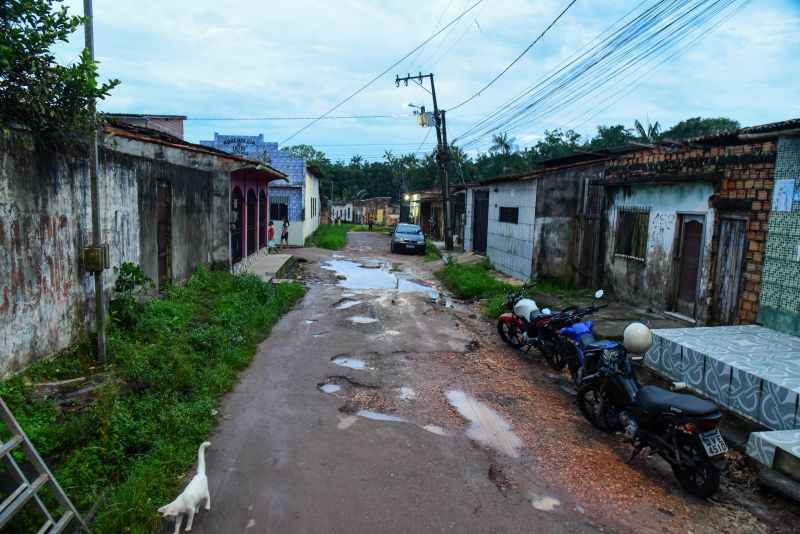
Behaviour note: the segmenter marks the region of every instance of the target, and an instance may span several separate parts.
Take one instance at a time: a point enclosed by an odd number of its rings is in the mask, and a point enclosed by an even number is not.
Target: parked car
[[[391,252],[395,253],[403,251],[414,251],[422,255],[425,255],[425,237],[420,226],[411,224],[401,223],[396,226],[392,234],[391,248]]]

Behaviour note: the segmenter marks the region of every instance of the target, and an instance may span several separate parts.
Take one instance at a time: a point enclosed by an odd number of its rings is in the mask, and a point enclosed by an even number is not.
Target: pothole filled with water
[[[513,431],[509,423],[498,413],[487,405],[458,390],[450,390],[446,396],[451,405],[455,407],[462,416],[471,422],[466,434],[468,437],[497,451],[512,457],[519,457],[518,448],[522,447],[522,441]]]
[[[334,393],[339,392],[342,388],[340,385],[328,383],[329,384],[323,384],[319,386],[319,390],[325,393],[331,394]]]
[[[362,303],[364,301],[356,300],[344,300],[336,305],[335,308],[338,309],[347,309]]]
[[[321,267],[326,270],[333,271],[339,280],[338,286],[348,289],[366,290],[373,289],[391,289],[403,292],[412,292],[423,293],[435,300],[440,294],[434,289],[412,281],[416,279],[414,276],[406,273],[392,272],[390,263],[380,263],[372,261],[361,263],[333,258]]]
[[[360,316],[352,316],[348,318],[352,322],[358,324],[368,324],[378,322],[378,319],[370,317]]]
[[[356,414],[357,416],[369,419],[381,421],[398,422],[404,422],[404,419],[396,416],[368,410],[359,410]]]
[[[353,369],[365,369],[365,361],[356,358],[344,357],[336,357],[331,361],[335,364]]]

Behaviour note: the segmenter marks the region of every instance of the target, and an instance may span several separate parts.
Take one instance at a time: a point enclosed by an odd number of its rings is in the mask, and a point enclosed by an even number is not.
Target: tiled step
[[[746,449],[747,454],[759,462],[800,482],[800,430],[778,430],[772,431],[754,432],[750,434]]]

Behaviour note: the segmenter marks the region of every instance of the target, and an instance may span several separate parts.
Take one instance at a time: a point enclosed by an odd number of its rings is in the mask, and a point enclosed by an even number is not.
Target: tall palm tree
[[[640,141],[647,143],[653,144],[657,143],[660,139],[661,128],[659,122],[657,121],[651,124],[648,119],[647,128],[637,119],[634,124],[634,129],[636,132]]]

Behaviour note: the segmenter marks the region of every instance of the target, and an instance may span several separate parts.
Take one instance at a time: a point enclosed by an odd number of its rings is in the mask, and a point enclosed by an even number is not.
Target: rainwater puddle
[[[324,384],[319,387],[319,388],[322,392],[331,394],[337,392],[341,390],[341,386],[336,384]]]
[[[369,419],[382,421],[397,422],[403,422],[405,421],[401,418],[387,414],[366,410],[361,410],[356,413],[357,416],[362,417]]]
[[[537,497],[531,501],[532,506],[538,510],[549,512],[555,511],[556,508],[561,504],[559,500],[552,497]]]
[[[341,357],[337,357],[332,360],[332,362],[338,365],[346,367],[353,369],[365,369],[365,362],[362,360],[353,358]]]
[[[357,300],[353,300],[355,301],[345,301],[335,306],[336,309],[347,309],[351,307],[355,306],[363,302],[364,301]]]
[[[318,321],[316,320],[305,320],[304,323],[307,324],[312,324]]]
[[[517,449],[522,446],[522,442],[518,436],[514,434],[508,422],[492,408],[460,391],[451,389],[446,395],[448,400],[459,412],[465,418],[472,423],[465,434],[471,439],[488,446],[508,456],[515,457],[519,455]]]
[[[435,289],[413,282],[415,276],[405,273],[391,272],[391,264],[385,263],[365,262],[370,268],[356,262],[337,259],[333,259],[322,266],[323,269],[334,271],[340,280],[338,286],[348,289],[364,290],[373,289],[391,289],[403,292],[415,292],[427,294],[431,299],[437,299],[439,294]]]
[[[351,322],[359,324],[366,324],[378,322],[378,319],[369,317],[361,316],[351,316],[349,319]]]

